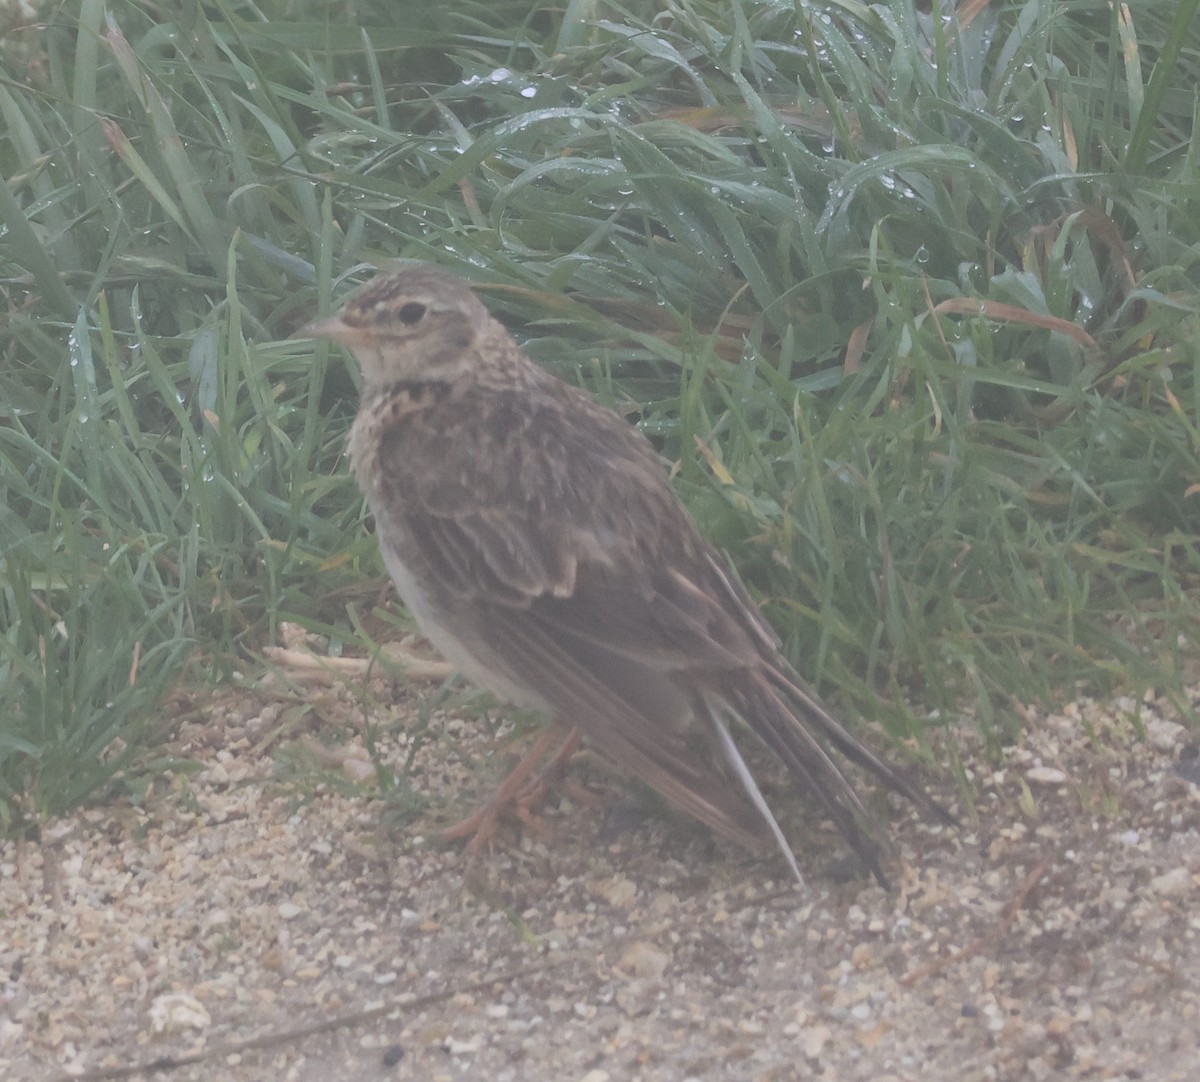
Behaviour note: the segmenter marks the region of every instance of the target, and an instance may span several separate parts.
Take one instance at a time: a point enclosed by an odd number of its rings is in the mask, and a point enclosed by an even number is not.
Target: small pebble
[[[1152,879],[1149,885],[1152,892],[1165,897],[1176,897],[1185,894],[1191,886],[1191,876],[1187,868],[1179,867],[1157,876]]]
[[[1186,731],[1182,725],[1162,718],[1155,717],[1147,721],[1145,729],[1148,740],[1157,750],[1164,752],[1170,752],[1175,749]]]

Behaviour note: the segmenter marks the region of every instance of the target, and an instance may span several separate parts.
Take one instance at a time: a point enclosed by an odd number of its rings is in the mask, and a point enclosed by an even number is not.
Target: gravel
[[[149,1065],[175,1080],[384,1080],[540,1082],[844,1080],[1194,1079],[1200,1020],[1200,799],[1192,734],[1162,701],[1079,702],[1032,723],[997,768],[973,751],[969,725],[956,735],[975,794],[966,808],[946,778],[939,794],[965,821],[958,831],[919,822],[895,808],[893,890],[844,874],[843,847],[826,825],[793,825],[807,886],[788,884],[783,867],[730,852],[685,822],[634,809],[584,761],[570,770],[571,796],[547,809],[544,832],[511,830],[474,861],[425,840],[433,820],[395,826],[400,801],[380,799],[379,777],[361,738],[361,705],[341,677],[313,678],[302,697],[271,686],[223,692],[184,711],[174,751],[199,767],[158,779],[143,802],[87,811],[45,828],[40,843],[0,843],[0,1079],[150,1078]],[[436,811],[491,784],[476,761],[495,751],[492,773],[513,748],[485,724],[435,710],[425,733],[415,698],[371,678],[377,752],[397,770],[412,755],[411,783]],[[579,787],[610,790],[601,809]]]

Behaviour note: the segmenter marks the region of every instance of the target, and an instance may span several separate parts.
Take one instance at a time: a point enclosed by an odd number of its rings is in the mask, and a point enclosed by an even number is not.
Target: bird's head
[[[462,280],[434,268],[413,268],[379,275],[354,295],[333,315],[303,328],[300,336],[331,339],[347,347],[357,359],[367,385],[384,385],[401,382],[454,381],[472,365],[472,348],[491,319],[484,305]]]

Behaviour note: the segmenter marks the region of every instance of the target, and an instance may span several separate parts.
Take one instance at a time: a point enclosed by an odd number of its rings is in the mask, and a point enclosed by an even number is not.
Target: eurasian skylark
[[[720,553],[702,537],[672,488],[655,449],[636,429],[582,391],[534,365],[462,280],[424,266],[381,275],[306,334],[335,340],[351,350],[363,370],[362,398],[348,444],[353,470],[372,510],[382,554],[401,597],[431,642],[471,680],[501,697],[574,726],[602,753],[718,833],[754,849],[772,839],[799,879],[795,857],[730,732],[749,729],[777,755],[881,881],[882,836],[832,753],[840,753],[939,819],[949,818],[934,802],[842,728],[779,652],[777,638]]]

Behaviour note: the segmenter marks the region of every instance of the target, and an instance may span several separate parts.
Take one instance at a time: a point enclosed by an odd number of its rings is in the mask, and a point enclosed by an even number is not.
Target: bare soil
[[[337,679],[314,679],[299,696],[284,684],[226,692],[181,706],[175,751],[197,769],[163,775],[138,807],[124,802],[50,826],[39,844],[0,843],[0,1078],[16,1082],[65,1078],[217,1080],[578,1082],[813,1079],[862,1080],[1195,1079],[1200,1058],[1200,759],[1191,734],[1161,702],[1076,703],[1061,713],[1035,719],[998,769],[967,753],[975,805],[965,806],[951,779],[933,785],[965,822],[959,831],[923,824],[896,807],[893,890],[844,874],[843,846],[824,824],[792,822],[807,885],[788,884],[781,865],[731,852],[688,824],[632,802],[584,760],[570,770],[570,796],[551,800],[543,831],[507,829],[475,860],[430,841],[435,826],[487,790],[515,743],[457,709],[424,710],[412,687],[370,685],[376,756],[408,781],[395,787],[376,771],[363,739],[361,696]],[[582,784],[605,793],[601,804],[579,792]]]

